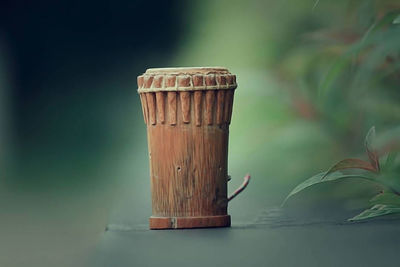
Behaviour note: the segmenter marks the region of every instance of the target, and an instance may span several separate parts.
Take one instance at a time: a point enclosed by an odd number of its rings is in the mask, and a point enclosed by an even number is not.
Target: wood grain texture
[[[188,127],[181,125],[174,127],[157,125],[148,127],[149,146],[151,158],[152,201],[153,215],[158,216],[193,216],[224,215],[227,211],[227,156],[228,130],[214,125],[207,130],[197,127]],[[165,140],[175,140],[169,143]]]
[[[214,112],[213,114],[214,107],[213,109],[215,97],[215,91],[213,90],[211,90],[206,92],[206,96],[205,115],[205,120],[207,125],[212,125],[213,123],[213,118]]]

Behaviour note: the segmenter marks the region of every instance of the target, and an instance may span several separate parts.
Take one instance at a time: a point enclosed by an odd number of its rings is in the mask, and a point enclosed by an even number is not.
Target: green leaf
[[[362,169],[374,172],[378,172],[377,171],[374,166],[370,163],[369,162],[358,159],[345,159],[341,161],[340,161],[331,167],[322,178],[323,179],[329,174],[339,170],[347,169],[351,168]]]
[[[398,153],[397,151],[392,151],[388,154],[384,168],[386,170],[390,170],[393,165]]]
[[[349,219],[349,221],[359,221],[374,218],[380,216],[388,215],[391,214],[400,213],[400,208],[399,206],[385,205],[377,204],[372,207]]]
[[[393,21],[392,23],[395,24],[400,24],[400,15],[398,15]]]
[[[351,174],[351,175],[340,173],[342,172],[337,171],[337,172],[326,175],[326,171],[315,175],[301,183],[292,190],[285,199],[283,203],[282,202],[282,206],[286,203],[289,198],[307,188],[320,183],[327,182],[344,179],[353,178],[357,178],[364,179],[375,182],[379,183],[380,182],[373,177],[372,177],[364,175],[359,175]]]
[[[377,152],[375,148],[374,149],[374,144],[376,137],[375,126],[374,126],[372,127],[371,127],[366,136],[365,141],[365,145],[368,156],[373,167],[378,171],[380,170],[379,161],[379,157]]]
[[[372,24],[369,28],[365,33],[361,40],[361,43],[364,43],[368,38],[370,36],[376,32],[380,30],[386,26],[391,23],[396,24],[395,22],[400,16],[397,12],[390,12],[386,14],[380,19],[380,20]]]
[[[366,148],[372,150],[374,140],[376,139],[376,131],[375,126],[372,126],[369,130],[365,138],[365,144]]]
[[[382,134],[380,134],[376,141],[376,147],[379,148],[379,154],[382,155],[393,151],[394,152],[399,152],[400,150],[400,127],[396,127],[386,131]]]
[[[377,195],[370,200],[371,203],[374,204],[389,205],[398,206],[400,209],[400,196],[394,193],[390,192],[384,192]]]
[[[394,194],[400,195],[400,181],[398,177],[399,173],[397,172],[387,172],[383,173],[380,173],[379,176],[379,183],[385,187],[388,191],[389,192],[396,193]]]
[[[339,58],[338,58],[335,63],[331,67],[318,88],[318,93],[319,97],[323,97],[329,90],[335,82],[339,76],[339,75],[343,73],[350,64],[351,62],[351,58],[347,55],[344,56]]]

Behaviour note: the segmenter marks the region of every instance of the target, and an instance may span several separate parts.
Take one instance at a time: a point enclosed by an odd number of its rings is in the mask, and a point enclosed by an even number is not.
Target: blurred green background
[[[82,264],[108,223],[145,224],[151,213],[146,131],[136,88],[136,76],[151,67],[194,66],[224,66],[237,76],[238,82],[230,131],[229,155],[230,191],[237,187],[245,173],[250,172],[253,178],[249,188],[229,205],[234,222],[252,221],[262,209],[279,205],[295,185],[345,157],[364,157],[363,137],[373,124],[382,133],[397,126],[400,118],[399,64],[400,36],[399,2],[395,0],[355,1],[346,0],[330,1],[319,0],[283,1],[258,0],[246,1],[122,1],[5,1],[0,4],[0,224],[0,266],[17,266],[47,266],[62,261],[66,266]],[[354,209],[365,207],[367,198],[377,192],[377,187],[364,183],[350,181],[329,186],[319,186],[295,198],[290,204],[311,208],[313,204],[335,199],[340,209]]]

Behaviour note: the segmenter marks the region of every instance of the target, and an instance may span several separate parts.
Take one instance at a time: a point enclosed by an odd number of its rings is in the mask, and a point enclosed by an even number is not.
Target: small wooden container
[[[147,128],[151,183],[152,201],[152,215],[150,219],[150,229],[164,229],[210,227],[223,227],[230,226],[230,217],[227,213],[227,183],[228,179],[227,166],[229,126],[231,119],[234,91],[237,86],[236,81],[236,76],[231,74],[226,68],[218,67],[202,67],[198,68],[171,68],[149,69],[142,75],[138,76],[138,91],[141,100],[144,118]]]

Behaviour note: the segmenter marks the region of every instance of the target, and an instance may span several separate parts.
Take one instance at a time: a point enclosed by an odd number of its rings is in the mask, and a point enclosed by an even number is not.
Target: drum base
[[[151,216],[149,220],[149,227],[151,230],[162,229],[179,229],[198,228],[202,228],[225,227],[230,227],[231,221],[230,215],[221,215],[217,216],[212,216],[190,217],[159,217]]]

